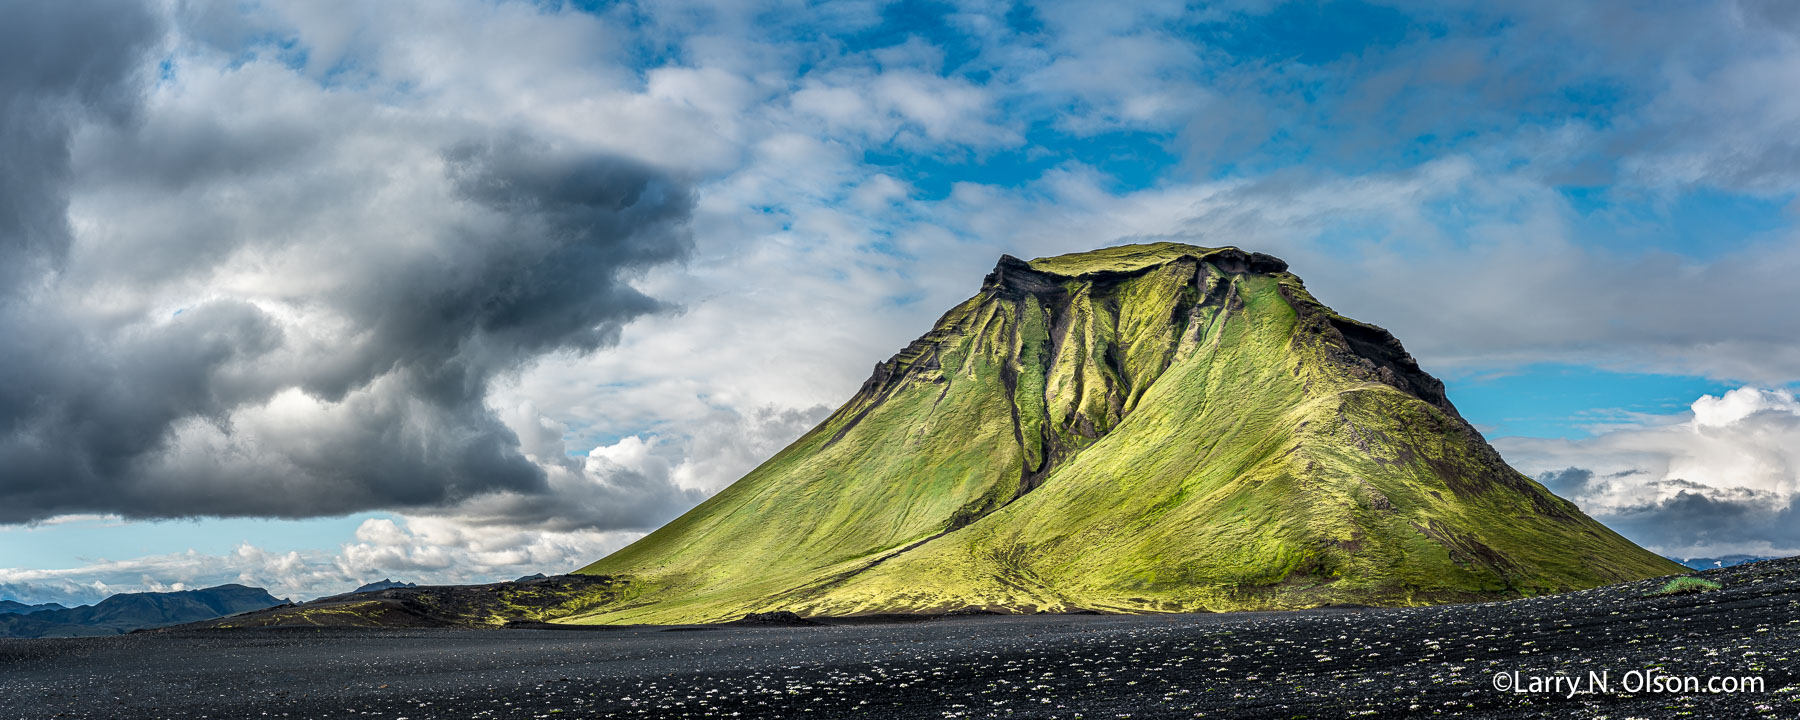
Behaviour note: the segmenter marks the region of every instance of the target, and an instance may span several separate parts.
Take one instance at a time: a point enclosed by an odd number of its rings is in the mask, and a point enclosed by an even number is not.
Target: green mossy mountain
[[[825,421],[742,479],[668,525],[580,571],[613,578],[623,592],[563,623],[681,623],[727,621],[755,612],[786,611],[812,616],[965,610],[1145,612],[1298,608],[1338,603],[1409,605],[1535,595],[1684,572],[1680,566],[1638,547],[1507,465],[1388,331],[1338,315],[1313,297],[1280,259],[1236,249],[1157,243],[1026,261],[1004,256],[977,294],[876,370],[854,397]]]

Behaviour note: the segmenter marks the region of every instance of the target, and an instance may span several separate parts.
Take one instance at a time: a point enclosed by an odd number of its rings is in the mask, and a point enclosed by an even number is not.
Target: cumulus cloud
[[[1790,391],[1746,387],[1698,398],[1684,415],[1644,417],[1628,424],[1608,427],[1587,439],[1501,438],[1495,443],[1510,462],[1624,534],[1666,554],[1682,556],[1712,556],[1736,553],[1774,555],[1800,554],[1800,434],[1800,403]]]
[[[848,71],[809,79],[802,89],[794,93],[790,100],[796,110],[820,119],[833,135],[853,134],[907,148],[929,151],[945,145],[977,148],[1014,146],[1024,142],[1020,132],[997,121],[993,95],[966,80],[922,73],[908,68],[884,72]]]
[[[1793,237],[1779,236],[1700,259],[1676,253],[1612,248],[1586,241],[1584,222],[1559,191],[1526,174],[1488,171],[1476,158],[1450,154],[1405,170],[1348,176],[1331,173],[1290,173],[1152,188],[1121,194],[1108,191],[1108,178],[1084,167],[1055,170],[1016,191],[966,184],[920,213],[938,228],[959,228],[958,242],[927,244],[924,228],[907,228],[928,250],[967,266],[910,281],[943,307],[967,296],[1001,250],[1023,256],[1078,251],[1116,242],[1167,240],[1248,247],[1282,256],[1322,299],[1344,313],[1389,327],[1436,373],[1515,367],[1541,362],[1584,364],[1622,371],[1677,373],[1777,385],[1800,375],[1800,318],[1761,310],[1800,303],[1800,287],[1784,279],[1800,269],[1800,246]]]
[[[224,555],[189,551],[116,560],[100,560],[76,567],[53,569],[0,569],[0,598],[32,603],[90,604],[120,592],[162,592],[234,583],[266,588],[274,595],[299,601],[345,592],[377,579],[390,578],[421,584],[460,584],[497,582],[539,572],[560,573],[572,571],[637,538],[642,533],[598,530],[546,531],[528,528],[472,526],[453,520],[399,516],[367,518],[338,549],[274,552],[245,541]]]
[[[548,353],[584,354],[615,343],[625,322],[668,307],[631,287],[634,275],[687,255],[690,184],[641,160],[525,125],[454,118],[373,95],[333,90],[256,44],[248,59],[177,39],[165,62],[171,73],[146,90],[138,81],[159,24],[131,7],[98,22],[101,33],[135,31],[137,37],[91,38],[83,4],[70,10],[22,9],[39,28],[6,23],[49,47],[6,85],[6,140],[28,144],[43,162],[8,165],[9,185],[36,188],[12,197],[41,217],[13,216],[4,229],[10,271],[31,271],[6,283],[0,323],[8,335],[9,385],[0,403],[1,522],[23,522],[71,512],[105,511],[133,517],[330,515],[365,509],[439,506],[491,492],[535,493],[547,487],[546,469],[526,459],[517,437],[486,404],[491,385]],[[103,107],[131,117],[110,122],[90,109]],[[90,42],[106,53],[67,52]]]
[[[567,532],[586,528],[655,529],[740,477],[830,414],[824,405],[796,411],[767,406],[745,414],[718,408],[702,418],[680,424],[678,435],[630,435],[577,456],[564,451],[565,428],[544,421],[529,403],[511,416],[515,421],[538,424],[540,430],[531,459],[547,469],[547,488],[532,492],[503,492],[474,497],[436,511],[436,519],[469,527],[498,528],[532,527]]]
[[[8,8],[0,34],[0,109],[0,144],[8,159],[0,174],[0,300],[37,289],[44,274],[61,270],[69,251],[70,231],[63,211],[70,188],[69,142],[84,115],[118,123],[127,119],[136,104],[136,80],[142,58],[162,33],[160,20],[144,9],[128,2],[97,2],[65,7],[52,4],[27,4]]]

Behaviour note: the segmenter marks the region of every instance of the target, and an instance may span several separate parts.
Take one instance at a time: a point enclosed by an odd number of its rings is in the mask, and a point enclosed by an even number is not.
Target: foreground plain
[[[1656,580],[1546,597],[1486,604],[1400,609],[1329,609],[1281,613],[1120,616],[974,616],[810,626],[639,627],[605,630],[388,630],[302,629],[182,631],[93,639],[0,641],[0,717],[360,717],[413,718],[698,717],[1064,718],[1177,717],[1800,717],[1800,558],[1707,571],[1723,591],[1653,598]],[[1759,676],[1765,689],[1742,694],[1612,693],[1569,696],[1496,692],[1491,683],[1495,672],[1546,675],[1609,671],[1613,677],[1650,668],[1670,676]]]

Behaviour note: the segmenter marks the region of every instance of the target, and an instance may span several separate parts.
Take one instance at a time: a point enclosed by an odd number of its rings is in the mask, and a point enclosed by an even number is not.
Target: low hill
[[[411,585],[331,596],[300,604],[278,606],[257,612],[190,624],[170,630],[207,629],[321,627],[402,628],[483,628],[528,626],[582,612],[594,606],[617,602],[630,588],[605,577],[560,575],[529,577],[515,581],[476,585],[423,586]]]

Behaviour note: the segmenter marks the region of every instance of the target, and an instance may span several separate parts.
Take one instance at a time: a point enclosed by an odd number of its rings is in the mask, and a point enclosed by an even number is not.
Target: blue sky
[[[38,61],[100,69],[53,83],[2,88],[9,102],[64,109],[0,127],[70,151],[9,169],[65,221],[0,216],[0,230],[52,249],[41,274],[0,276],[0,329],[37,341],[20,366],[32,395],[0,453],[16,467],[63,468],[0,481],[14,514],[0,524],[0,596],[82,600],[115,590],[244,580],[305,597],[383,576],[452,583],[568,569],[617,548],[734,480],[846,399],[869,369],[974,290],[1000,253],[1031,257],[1150,239],[1236,245],[1281,256],[1337,311],[1391,328],[1510,461],[1652,548],[1672,554],[1800,551],[1785,523],[1800,487],[1792,390],[1800,375],[1800,283],[1800,102],[1770,89],[1800,85],[1800,15],[1777,3],[1507,5],[1456,2],[992,3],[409,2],[336,5],[272,1],[114,7],[104,48],[67,41]],[[542,239],[593,233],[596,216],[622,231],[575,252]],[[598,199],[622,194],[661,203],[619,215]]]

